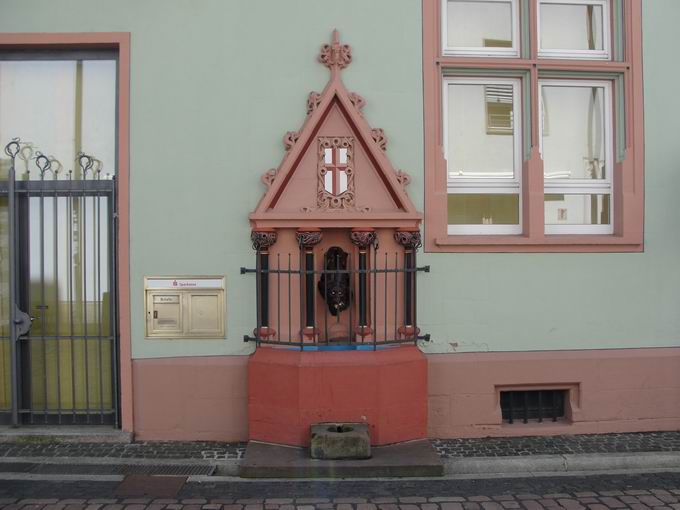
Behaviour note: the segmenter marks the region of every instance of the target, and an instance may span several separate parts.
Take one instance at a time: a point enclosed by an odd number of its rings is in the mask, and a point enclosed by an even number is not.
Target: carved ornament
[[[287,131],[283,139],[283,142],[285,146],[285,150],[288,151],[293,147],[299,138],[301,132],[297,131]]]
[[[278,172],[278,170],[274,168],[272,168],[268,170],[261,176],[261,181],[268,189],[272,185],[275,179]]]
[[[296,231],[296,238],[300,247],[308,249],[312,248],[321,242],[323,236],[321,230],[315,230],[311,231]]]
[[[366,250],[372,245],[376,243],[377,239],[377,233],[373,230],[352,230],[350,234],[350,238],[352,243],[357,246],[361,250]]]
[[[404,189],[411,183],[411,178],[409,174],[401,170],[396,171],[396,176],[397,180],[401,185]]]
[[[371,129],[371,134],[373,139],[382,151],[386,151],[387,142],[387,138],[385,134],[383,129],[379,128]]]
[[[366,100],[360,95],[357,93],[353,92],[349,94],[349,98],[352,103],[359,113],[362,113],[362,109],[366,104]]]
[[[318,60],[327,67],[332,70],[337,69],[343,69],[349,65],[352,60],[351,47],[346,44],[341,45],[339,42],[339,35],[336,29],[334,30],[332,44],[326,44],[322,45]]]
[[[251,233],[251,240],[253,248],[254,249],[259,252],[265,252],[273,245],[274,245],[277,239],[277,233],[273,230],[253,230]]]
[[[416,230],[409,231],[405,230],[397,230],[394,234],[395,241],[402,245],[406,250],[417,250],[422,244],[421,234],[420,231]]]
[[[317,92],[313,91],[309,93],[307,101],[307,116],[314,112],[319,105],[321,101],[321,95]]]

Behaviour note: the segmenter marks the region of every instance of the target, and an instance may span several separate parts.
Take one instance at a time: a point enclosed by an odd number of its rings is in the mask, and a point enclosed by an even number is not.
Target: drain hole
[[[346,425],[334,425],[326,429],[330,432],[341,433],[345,433],[350,432],[354,430],[353,427]]]

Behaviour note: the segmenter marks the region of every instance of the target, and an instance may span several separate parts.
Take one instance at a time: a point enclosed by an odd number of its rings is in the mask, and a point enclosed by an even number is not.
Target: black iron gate
[[[0,326],[0,423],[16,425],[35,424],[118,424],[118,363],[116,273],[116,182],[114,177],[102,173],[98,159],[82,153],[77,156],[74,170],[65,170],[60,163],[32,149],[30,145],[14,140],[5,147],[7,172],[0,182],[0,308],[3,319]],[[17,176],[17,159],[23,162],[28,171]]]

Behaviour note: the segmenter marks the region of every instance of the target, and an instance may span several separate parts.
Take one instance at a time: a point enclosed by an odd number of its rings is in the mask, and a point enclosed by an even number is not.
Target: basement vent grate
[[[59,464],[40,464],[30,471],[37,474],[83,474],[102,475],[106,474],[121,475],[163,475],[186,476],[211,476],[215,470],[215,466],[208,465],[157,464],[152,465],[144,464],[71,464],[67,465]]]
[[[530,390],[526,391],[500,391],[500,398],[502,419],[510,424],[520,421],[527,424],[529,420],[536,421],[540,423],[547,419],[553,422],[565,417],[565,403],[567,396],[567,390]]]

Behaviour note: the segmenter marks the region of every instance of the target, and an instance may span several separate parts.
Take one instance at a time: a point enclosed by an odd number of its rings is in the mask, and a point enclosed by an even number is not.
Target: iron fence
[[[346,267],[327,268],[314,267],[307,269],[303,252],[258,256],[255,268],[241,268],[241,274],[254,274],[256,278],[256,326],[252,334],[244,335],[244,341],[309,349],[376,349],[380,346],[430,341],[430,334],[421,334],[417,320],[417,275],[429,271],[429,266],[418,267],[410,263],[412,254],[380,252],[374,248],[361,263],[355,265],[352,254],[347,254]],[[344,286],[340,293],[344,295],[344,300],[333,293]],[[321,251],[321,261],[325,261],[328,251]]]

